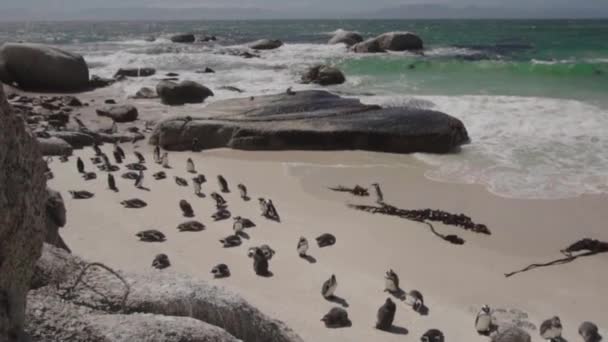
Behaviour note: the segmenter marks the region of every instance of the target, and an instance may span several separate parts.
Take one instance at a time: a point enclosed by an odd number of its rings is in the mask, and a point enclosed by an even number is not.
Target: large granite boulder
[[[65,51],[54,47],[37,44],[15,43],[6,43],[0,49],[0,81],[9,84],[15,83],[21,88],[28,90],[55,91],[75,91],[89,88],[89,69],[83,57],[77,54]]]
[[[196,38],[194,34],[179,34],[171,37],[170,40],[175,43],[194,43],[196,40]]]
[[[348,46],[349,47],[363,41],[363,37],[358,33],[350,31],[339,30],[329,41],[328,44],[338,44],[342,43]]]
[[[194,81],[184,81],[180,83],[169,81],[161,81],[156,87],[156,91],[163,104],[170,105],[182,105],[190,103],[202,103],[208,96],[214,96],[214,93],[208,88]]]
[[[400,153],[425,152],[446,153],[469,141],[467,131],[461,121],[446,114],[434,111],[408,107],[388,108],[362,104],[358,99],[348,99],[323,91],[300,91],[293,95],[285,94],[234,99],[215,102],[202,109],[199,115],[166,119],[157,125],[150,139],[152,145],[160,144],[164,148],[170,150],[186,150],[191,148],[193,140],[198,138],[198,146],[203,149],[226,147],[248,150],[364,150]]]
[[[306,71],[302,77],[302,82],[307,84],[312,83],[318,84],[324,86],[341,84],[345,82],[345,76],[338,68],[330,66],[324,65],[317,65],[310,68]]]
[[[385,33],[375,38],[378,42],[381,49],[393,51],[420,50],[424,49],[423,48],[423,42],[421,38],[414,33],[406,32],[392,32],[388,33]]]
[[[47,133],[52,137],[60,138],[70,144],[72,148],[76,149],[80,149],[86,146],[91,146],[95,144],[95,137],[89,134],[83,132],[75,131],[52,131]]]
[[[257,41],[256,41],[249,44],[249,48],[256,50],[269,50],[276,49],[282,46],[283,42],[279,40],[262,39]]]
[[[37,140],[40,150],[43,156],[60,156],[71,155],[73,151],[73,147],[69,143],[62,139],[57,137],[43,138],[39,137]]]
[[[132,105],[112,105],[106,107],[100,108],[96,110],[97,115],[111,118],[114,121],[120,123],[131,122],[137,120],[138,116],[138,112],[137,108]]]
[[[351,47],[351,51],[358,53],[380,53],[387,52],[380,46],[380,42],[377,39],[373,38],[371,38],[356,44]]]
[[[3,88],[0,83],[0,341],[15,342],[19,341],[23,330],[26,296],[36,261],[39,257],[43,241],[46,235],[45,224],[46,185],[45,171],[46,167],[36,141],[27,130],[22,118],[13,113],[6,100]]]
[[[153,75],[156,73],[156,69],[152,68],[121,68],[115,73],[114,78],[127,77],[148,77]]]
[[[86,327],[99,328],[99,332],[111,341],[208,341],[227,342],[239,340],[251,342],[302,342],[301,338],[283,323],[268,317],[239,296],[224,289],[190,277],[170,272],[155,272],[148,275],[118,272],[130,288],[125,301],[126,286],[117,276],[100,267],[90,267],[72,291],[66,292],[68,286],[73,286],[87,262],[52,246],[45,244],[42,256],[36,265],[36,273],[29,299],[32,304],[28,311],[29,324],[28,332],[47,336],[47,340],[61,340],[65,333],[81,334]],[[60,322],[52,323],[54,315],[44,315],[45,310],[38,307],[54,307],[44,304],[58,296],[64,299],[58,311]],[[172,333],[163,338],[155,339],[159,329],[155,328],[148,331],[143,327],[153,327],[155,323],[166,328],[162,331]],[[176,339],[172,334],[179,334],[196,333],[197,339]],[[73,341],[89,341],[86,334]],[[105,314],[102,322],[90,322],[94,318],[98,318]],[[86,308],[97,308],[94,312]],[[80,320],[75,314],[81,313]],[[66,325],[62,322],[74,322]],[[134,324],[130,330],[128,324]]]

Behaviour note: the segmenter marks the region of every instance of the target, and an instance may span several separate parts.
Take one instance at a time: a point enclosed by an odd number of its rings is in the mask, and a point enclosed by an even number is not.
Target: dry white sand
[[[437,183],[424,178],[426,167],[407,156],[359,152],[247,152],[218,150],[195,153],[170,153],[171,168],[167,180],[155,181],[150,175],[163,169],[152,161],[151,148],[142,140],[137,148],[148,158],[145,185],[150,191],[135,189],[133,182],[120,178],[125,168],[115,174],[120,192],[106,190],[106,174],[95,169],[89,159],[94,154],[90,148],[74,153],[84,159],[88,170],[97,172],[99,179],[86,182],[77,174],[74,156],[65,164],[55,158],[51,165],[56,177],[48,184],[63,193],[68,211],[68,225],[60,232],[75,254],[122,269],[143,272],[179,272],[234,289],[266,313],[287,323],[307,341],[417,341],[428,328],[439,328],[445,333],[447,341],[487,341],[473,329],[474,309],[484,304],[497,308],[518,308],[530,314],[529,320],[538,326],[543,319],[559,314],[565,327],[564,337],[570,341],[581,341],[576,329],[583,320],[595,321],[608,336],[608,254],[578,259],[569,264],[534,270],[506,279],[504,273],[532,264],[562,257],[558,250],[585,236],[608,241],[608,196],[597,196],[555,201],[532,201],[498,198],[479,186]],[[409,209],[432,208],[470,215],[476,222],[488,224],[494,235],[484,236],[437,224],[439,232],[457,234],[467,240],[463,246],[451,245],[431,234],[426,225],[392,217],[368,214],[347,208],[346,203],[373,203],[373,197],[364,198],[328,191],[327,186],[360,184],[366,186],[374,182],[381,183],[387,203]],[[218,190],[216,175],[225,175],[233,193],[226,195],[231,213],[252,219],[258,226],[246,231],[252,237],[237,248],[223,249],[218,240],[232,233],[232,220],[213,222],[214,203],[212,198],[196,198],[191,187],[178,187],[172,177],[193,178],[185,169],[187,157],[193,157],[198,171],[208,178],[203,190],[207,195]],[[431,313],[421,317],[403,303],[398,303],[394,334],[373,329],[377,310],[388,296],[384,289],[384,274],[390,267],[399,273],[403,290],[419,289],[423,294]],[[320,293],[322,283],[334,273],[339,283],[336,294],[348,303],[348,313],[354,325],[350,328],[333,330],[325,328],[319,319],[336,304],[324,300]],[[277,253],[269,264],[274,276],[267,278],[256,276],[246,249],[268,243]],[[185,220],[178,207],[179,199],[186,199],[193,205],[196,217],[208,227],[205,231],[196,233],[177,232],[176,226]],[[282,218],[281,224],[260,217],[257,197],[272,198]],[[134,233],[145,229],[159,229],[168,237],[165,243],[139,242]],[[306,236],[312,245],[309,254],[317,260],[312,264],[297,256],[296,245],[300,236]],[[227,263],[233,273],[229,279],[214,280],[209,272],[218,263]],[[156,271],[150,265],[157,253],[167,253],[172,263],[171,269]],[[323,233],[333,233],[337,238],[336,246],[319,249],[313,239]],[[138,197],[149,203],[144,209],[123,209],[119,201]],[[72,200],[67,190],[89,190],[96,196],[88,200]],[[239,198],[236,185],[241,182],[247,185],[253,201],[245,202]],[[137,161],[126,143],[127,163]],[[535,330],[532,340],[542,341]],[[106,144],[103,149],[110,152],[112,147]]]

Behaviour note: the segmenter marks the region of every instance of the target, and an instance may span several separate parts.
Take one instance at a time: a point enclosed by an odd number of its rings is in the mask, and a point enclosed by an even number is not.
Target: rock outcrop
[[[148,77],[156,74],[156,70],[153,68],[121,68],[115,73],[114,78],[125,77]]]
[[[53,137],[59,138],[67,142],[72,148],[76,149],[80,149],[86,146],[90,146],[94,145],[95,141],[95,137],[89,134],[77,131],[52,131],[48,133]]]
[[[317,65],[308,69],[302,77],[302,83],[313,83],[318,84],[324,86],[341,84],[345,82],[345,76],[338,68],[330,66],[324,65]]]
[[[342,43],[348,46],[349,47],[363,41],[363,37],[358,33],[350,31],[339,30],[329,41],[328,44],[337,44]]]
[[[150,139],[151,145],[159,144],[167,150],[191,150],[193,140],[198,138],[198,147],[204,149],[224,147],[248,150],[363,150],[399,153],[421,152],[446,153],[469,141],[467,131],[461,121],[446,114],[434,111],[406,107],[390,108],[362,104],[359,100],[343,98],[324,91],[300,91],[293,95],[285,94],[226,100],[215,102],[202,109],[201,114],[184,118],[179,117],[166,119],[157,125]]]
[[[170,105],[182,105],[190,103],[202,103],[208,96],[214,96],[214,93],[208,88],[194,81],[184,81],[180,83],[176,83],[171,81],[161,81],[156,87],[156,91],[163,104]]]
[[[137,108],[131,105],[111,105],[113,106],[104,107],[96,110],[97,115],[111,118],[114,121],[120,123],[131,122],[137,120],[138,116],[138,112]]]
[[[269,50],[276,49],[282,46],[283,42],[279,40],[262,39],[257,41],[256,41],[249,44],[249,48],[256,50]]]
[[[170,40],[175,43],[194,43],[196,40],[196,38],[194,34],[179,34],[171,37]]]
[[[43,254],[38,263],[32,291],[29,296],[28,317],[28,331],[31,335],[44,337],[48,340],[62,340],[66,333],[65,326],[75,337],[72,341],[150,341],[163,332],[167,335],[157,340],[168,341],[224,341],[228,342],[240,340],[251,342],[302,342],[301,338],[281,322],[269,318],[239,296],[196,279],[167,272],[155,272],[145,275],[119,273],[128,285],[129,291],[125,301],[126,286],[119,277],[103,268],[95,266],[88,267],[80,283],[76,282],[88,263],[50,245],[45,245]],[[166,329],[145,329],[158,324]],[[190,338],[178,339],[183,336],[195,336]]]
[[[392,32],[388,33],[385,33],[375,38],[379,43],[381,49],[393,51],[419,50],[423,50],[423,42],[421,38],[414,33],[406,32]]]
[[[64,140],[56,137],[52,137],[50,138],[37,138],[38,144],[41,152],[43,156],[58,156],[71,155],[73,151],[72,146]]]
[[[356,44],[351,47],[351,51],[358,53],[381,53],[386,52],[383,48],[382,49],[378,40],[374,38],[372,38]]]
[[[45,225],[46,185],[45,171],[46,167],[36,141],[26,129],[23,118],[15,115],[5,99],[3,88],[0,83],[0,337],[0,341],[16,342],[21,338],[24,320],[26,296],[36,261],[40,255],[41,246],[46,234]]]
[[[87,89],[89,85],[89,70],[87,64],[82,56],[53,47],[37,44],[15,43],[6,43],[0,49],[0,81],[9,84],[17,84],[21,89],[45,91],[75,91]]]

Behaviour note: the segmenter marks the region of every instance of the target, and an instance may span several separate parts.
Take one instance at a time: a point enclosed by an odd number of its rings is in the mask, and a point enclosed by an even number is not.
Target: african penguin
[[[230,276],[230,271],[227,265],[225,264],[217,264],[211,271],[211,272],[214,276],[214,278],[225,278]]]
[[[110,173],[108,173],[107,181],[109,190],[118,191],[118,189],[116,186],[116,184],[114,176]]]
[[[143,155],[139,152],[138,151],[134,151],[134,153],[138,160],[138,163],[143,164],[145,163],[145,159]]]
[[[195,166],[193,160],[190,158],[188,158],[187,161],[187,172],[192,173],[196,173]]]
[[[338,285],[336,277],[332,273],[332,275],[329,279],[324,282],[321,291],[322,296],[327,299],[329,298],[333,298],[335,291],[336,290]]]
[[[84,173],[85,169],[84,163],[80,157],[78,157],[77,160],[77,169],[79,173]]]
[[[102,152],[98,144],[96,143],[94,143],[93,147],[95,154],[96,155],[98,156],[102,154]]]
[[[114,150],[121,155],[121,159],[123,159],[123,161],[126,157],[126,155],[123,149],[117,144],[114,145]]]
[[[242,233],[244,229],[244,224],[243,226],[242,218],[239,216],[237,216],[233,218],[234,221],[233,226],[233,230],[236,235],[237,233],[237,235]]]
[[[120,153],[116,151],[113,151],[113,153],[115,160],[117,164],[122,164],[122,157]]]
[[[164,152],[161,159],[161,163],[164,168],[170,168],[169,161],[168,152]]]
[[[166,240],[166,239],[165,235],[161,232],[157,230],[144,230],[146,231],[141,231],[136,234],[136,236],[140,238],[141,241],[148,242],[162,242]]]
[[[539,329],[541,337],[552,342],[556,342],[561,341],[562,329],[563,329],[560,318],[555,316],[542,322]]]
[[[342,308],[334,307],[320,320],[324,323],[327,328],[339,328],[348,327],[352,325],[348,315],[347,311]]]
[[[288,87],[286,90],[286,94],[292,96],[296,94],[292,89],[292,87]]]
[[[140,170],[138,174],[138,176],[136,180],[135,181],[135,187],[140,189],[143,188],[144,175],[143,171]]]
[[[584,342],[598,342],[602,340],[602,338],[599,333],[599,330],[597,325],[591,322],[586,321],[582,323],[579,327],[578,331],[580,336],[583,338]]]
[[[487,335],[491,332],[492,326],[492,316],[490,308],[488,305],[484,305],[477,314],[475,322],[475,327],[477,331],[480,335]]]
[[[248,200],[249,197],[247,195],[247,190],[246,186],[242,184],[238,184],[237,187],[240,193],[241,198],[244,200]]]
[[[224,193],[228,193],[230,192],[227,181],[226,180],[222,175],[218,175],[217,177],[220,188],[220,191]]]
[[[205,225],[198,221],[188,221],[178,225],[177,228],[180,232],[197,232],[201,231],[205,229]]]
[[[231,213],[224,207],[220,207],[211,217],[216,221],[225,220],[231,217]]]
[[[445,338],[443,334],[440,330],[436,329],[431,329],[429,330],[423,334],[420,340],[422,342],[444,342]]]
[[[271,199],[268,199],[267,204],[267,216],[278,221],[280,220],[280,217]]]
[[[214,191],[211,195],[211,197],[215,200],[216,204],[216,207],[219,208],[224,207],[226,204],[226,202],[224,198],[219,194],[215,192]]]
[[[396,311],[396,304],[388,297],[385,302],[379,309],[377,313],[377,318],[376,329],[387,331],[391,328],[393,323]]]
[[[316,238],[317,243],[320,248],[331,246],[335,244],[336,243],[336,239],[334,235],[327,233],[325,233]]]
[[[267,212],[267,203],[265,199],[264,198],[260,198],[258,199],[260,207],[260,209],[263,217],[264,216],[265,216]]]
[[[154,259],[152,265],[154,268],[159,269],[164,269],[170,266],[171,264],[167,255],[165,254],[158,254]]]
[[[377,202],[378,204],[382,204],[384,203],[383,194],[379,184],[377,183],[373,183],[372,185],[375,189],[377,197]]]
[[[241,238],[239,236],[235,235],[231,235],[219,240],[222,244],[224,248],[228,248],[240,246],[242,242]]]
[[[268,260],[261,249],[257,249],[255,252],[253,256],[254,263],[253,264],[254,271],[257,275],[264,276],[268,275],[269,274],[269,270],[268,269],[269,265]]]
[[[406,298],[412,307],[414,311],[419,313],[424,306],[424,300],[423,296],[420,291],[416,290],[412,290],[410,291],[409,291]]]
[[[174,178],[177,185],[180,186],[188,186],[188,183],[186,179],[176,176]]]
[[[160,152],[160,146],[158,145],[156,145],[154,149],[153,156],[154,162],[158,164],[160,164],[162,161]]]
[[[94,195],[94,194],[90,192],[86,191],[69,191],[69,192],[72,196],[73,199],[89,199],[95,196]]]
[[[179,203],[180,209],[182,210],[183,216],[188,217],[193,217],[194,215],[194,213],[192,207],[187,201],[182,199]]]
[[[390,293],[395,293],[399,291],[400,290],[399,283],[399,278],[397,274],[391,269],[387,272],[386,271],[385,280],[385,291],[389,292]]]
[[[193,180],[194,194],[198,196],[202,195],[201,194],[201,183],[197,180],[199,179],[195,178]]]
[[[300,237],[300,238],[297,245],[297,251],[299,256],[303,258],[306,257],[307,254],[306,254],[309,248],[308,240],[304,237]]]

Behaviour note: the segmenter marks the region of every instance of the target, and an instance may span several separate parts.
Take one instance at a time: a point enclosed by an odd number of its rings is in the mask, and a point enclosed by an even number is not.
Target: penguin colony
[[[423,294],[417,290],[404,291],[400,287],[399,276],[390,268],[384,276],[384,290],[422,315],[425,309]],[[264,277],[272,276],[270,269],[270,261],[276,252],[270,246],[263,245],[248,249],[247,256],[253,259],[253,270],[256,275]],[[225,248],[239,247],[246,236],[245,230],[256,226],[252,220],[238,216],[233,216],[233,233],[218,241]],[[98,145],[93,145],[95,157],[91,158],[92,163],[101,171],[107,172],[107,190],[119,192],[116,180],[112,173],[119,170],[118,166],[112,164],[107,156]],[[398,305],[389,296],[378,309],[374,328],[383,331],[392,331]],[[144,189],[144,173],[147,169],[145,157],[139,152],[134,151],[136,162],[125,166],[128,170],[137,171],[124,173],[121,178],[132,180],[136,188]],[[485,304],[477,314],[473,325],[479,335],[489,336],[495,332],[497,328],[493,323],[492,309]],[[327,328],[343,328],[353,326],[346,310],[340,307],[334,307],[320,319]],[[542,322],[539,331],[541,337],[545,340],[552,342],[566,341],[561,337],[563,328],[559,317],[555,316]],[[209,195],[215,203],[217,211],[211,216],[216,222],[232,217],[226,199],[216,191]],[[584,342],[600,342],[602,338],[596,325],[591,322],[583,322],[577,331]],[[205,197],[202,187],[206,180],[205,176],[197,173],[193,160],[188,158],[185,168],[186,172],[197,176],[192,179],[195,196]],[[258,200],[261,216],[280,223],[280,216],[272,200],[259,197]],[[338,288],[337,276],[333,274],[321,285],[321,296],[327,300],[334,301],[338,298],[335,294]],[[166,242],[165,234],[153,228],[136,233],[136,237],[145,242]],[[176,225],[179,232],[199,232],[205,230],[206,226],[197,220],[190,220]],[[171,169],[168,152],[161,153],[160,146],[155,146],[153,153],[153,161],[166,169]],[[420,338],[420,342],[445,342],[444,333],[437,329],[429,329]],[[76,157],[76,170],[87,181],[95,180],[98,176],[93,172],[88,171],[82,158]],[[156,269],[161,270],[172,266],[168,255],[161,253],[154,258],[151,265]],[[336,242],[336,237],[328,232],[315,238],[319,248],[333,246]],[[212,268],[211,273],[217,279],[230,277],[231,273],[228,265],[221,263]],[[307,238],[302,236],[297,242],[296,253],[300,258],[308,258],[309,242]],[[194,209],[188,201],[181,199],[178,204],[183,216],[189,218],[196,217]],[[139,198],[123,200],[121,203],[125,208],[138,209],[146,207],[147,203]],[[112,152],[116,164],[122,164],[128,157],[119,145],[115,144]],[[218,174],[217,179],[220,193],[230,194],[229,184],[224,176]],[[69,192],[73,199],[88,199],[95,196],[91,192],[74,190]],[[244,184],[237,184],[239,196],[244,202],[250,200],[247,188]],[[499,335],[527,335],[521,329],[513,328],[496,334],[495,339]],[[377,203],[383,205],[384,197],[378,183],[373,183]],[[154,180],[159,181],[167,178],[167,174],[162,170],[153,174]],[[188,181],[175,175],[175,183],[180,187],[188,187]],[[66,156],[60,156],[60,162],[66,162],[70,159]]]

